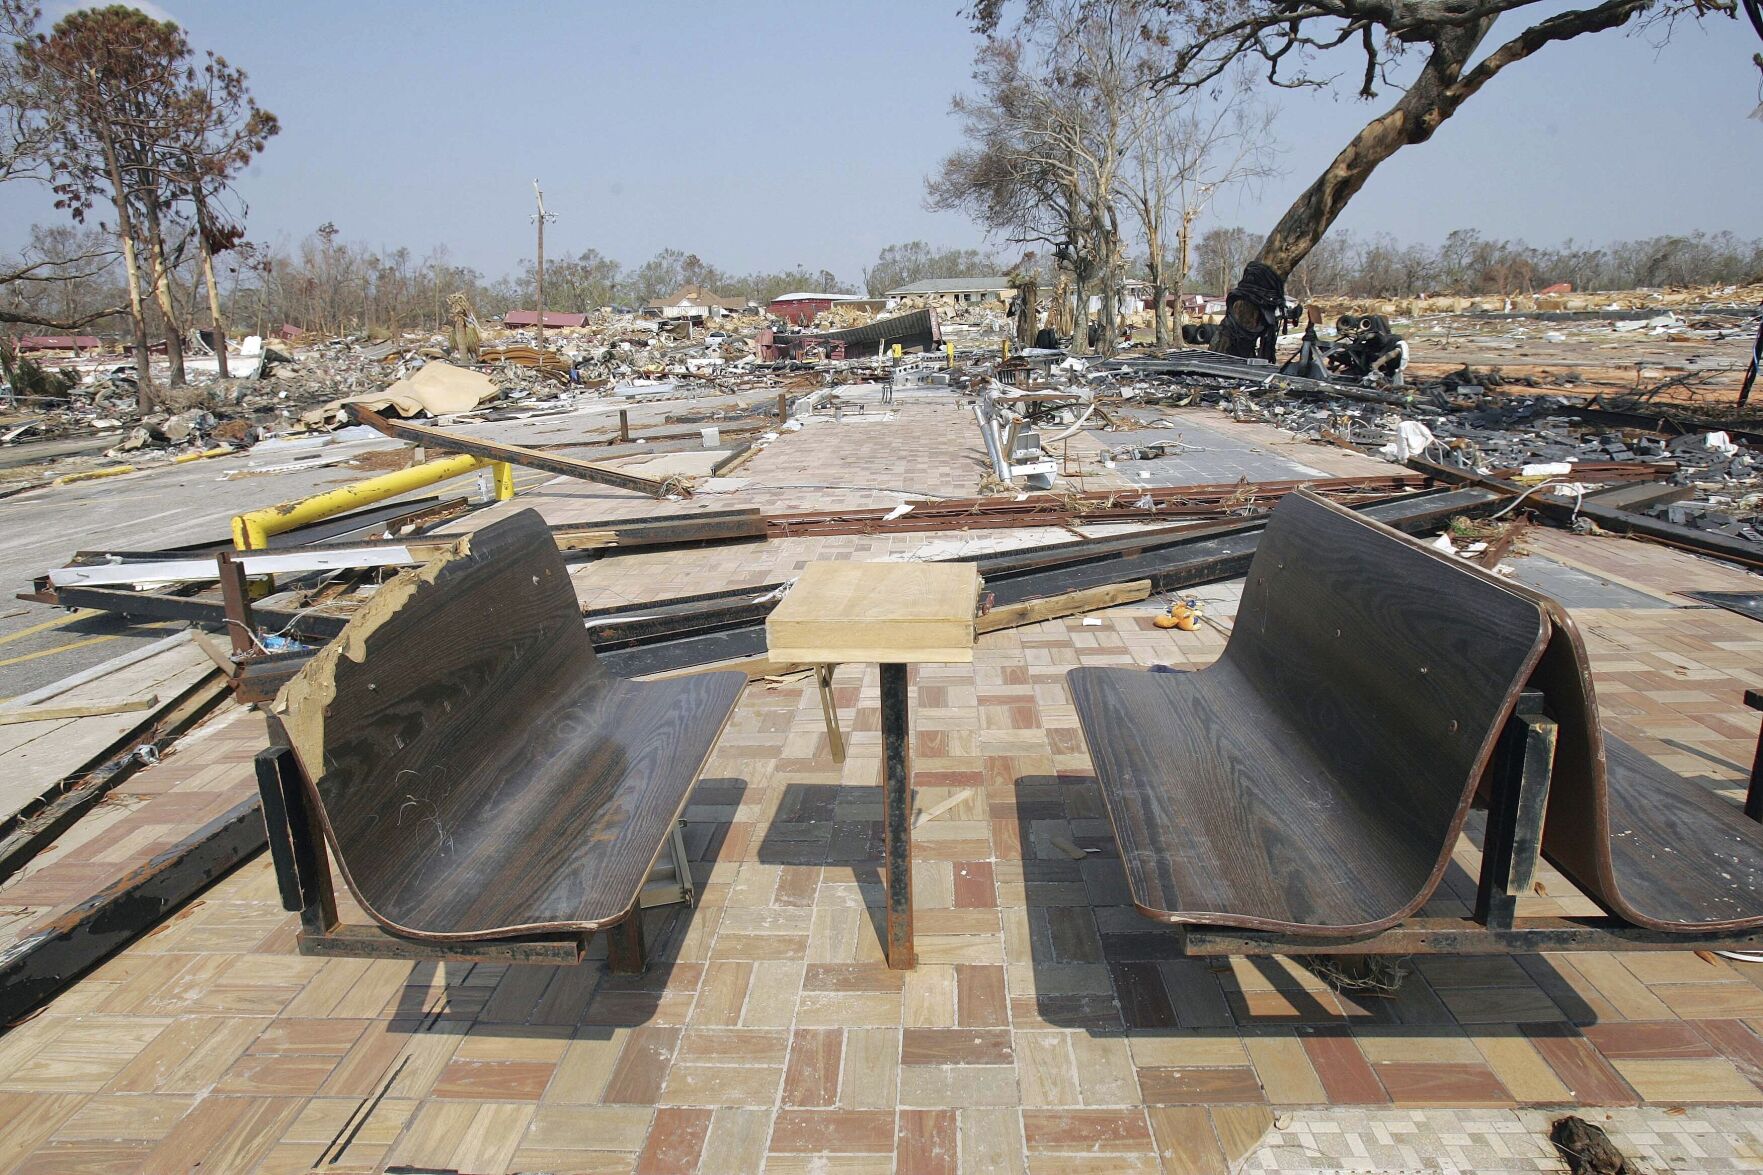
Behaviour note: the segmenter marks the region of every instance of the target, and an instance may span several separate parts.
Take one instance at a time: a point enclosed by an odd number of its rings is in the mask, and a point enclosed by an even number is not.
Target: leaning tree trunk
[[[1493,24],[1491,17],[1441,35],[1420,74],[1395,106],[1363,128],[1286,212],[1262,245],[1258,259],[1285,278],[1319,241],[1379,165],[1405,146],[1425,142],[1471,93],[1457,85],[1467,61]]]
[[[142,209],[147,243],[153,270],[153,293],[165,322],[165,330],[171,385],[177,387],[186,383],[181,327],[173,301],[160,221],[157,192],[147,191],[144,196]]]
[[[206,285],[213,333],[215,337],[218,379],[229,378],[226,329],[221,307],[221,302],[216,280],[205,199],[198,181],[192,192],[197,220],[197,231],[201,264]]]
[[[144,413],[155,406],[156,398],[151,377],[151,358],[143,300],[141,293],[140,268],[126,186],[113,140],[106,134],[102,140],[105,162],[114,193],[117,216],[117,232],[122,250],[137,371],[137,408]]]
[[[1117,349],[1118,337],[1118,309],[1120,282],[1117,268],[1110,249],[1109,259],[1103,268],[1101,299],[1099,314],[1099,342],[1098,353],[1105,357],[1112,356]]]
[[[1033,347],[1037,329],[1038,303],[1038,283],[1032,278],[1018,280],[1016,284],[1018,299],[1018,314],[1016,326],[1017,343],[1020,351]]]
[[[1101,310],[1100,354],[1112,357],[1118,349],[1119,333],[1119,302],[1123,276],[1121,261],[1120,234],[1114,209],[1109,207],[1107,224],[1098,230],[1103,242],[1103,281],[1104,287]]]
[[[1191,241],[1192,225],[1198,213],[1184,210],[1178,231],[1176,260],[1172,290],[1174,306],[1174,327],[1178,336],[1186,321],[1186,314],[1183,302],[1186,281],[1190,274]]]
[[[1069,350],[1075,355],[1085,355],[1089,354],[1088,334],[1089,316],[1087,287],[1081,263],[1073,268],[1073,304],[1071,344]]]

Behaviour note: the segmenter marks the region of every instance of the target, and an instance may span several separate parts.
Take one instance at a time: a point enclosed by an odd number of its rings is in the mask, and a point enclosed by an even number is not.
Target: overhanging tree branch
[[[0,323],[36,326],[54,330],[75,331],[93,323],[109,317],[129,314],[129,306],[123,305],[106,308],[69,321],[58,320],[40,316],[27,312],[0,309]]]

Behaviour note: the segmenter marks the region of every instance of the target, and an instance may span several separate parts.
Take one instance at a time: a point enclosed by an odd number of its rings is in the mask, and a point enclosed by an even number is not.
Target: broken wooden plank
[[[354,419],[385,434],[444,452],[461,453],[643,493],[658,498],[674,495],[689,496],[689,488],[681,478],[654,479],[596,464],[559,457],[523,446],[511,445],[390,419],[356,404],[344,406]]]
[[[119,699],[59,707],[28,707],[18,710],[0,711],[0,725],[84,718],[148,710],[159,702],[156,694],[141,698]]]
[[[973,795],[973,788],[965,788],[929,809],[918,814],[912,827],[916,828],[925,824],[966,801]]]
[[[1120,584],[1074,591],[996,608],[979,616],[976,622],[977,631],[982,634],[1139,601],[1148,598],[1151,592],[1151,580],[1141,579]]]
[[[31,692],[17,696],[0,705],[0,710],[18,710],[44,701],[148,659],[190,640],[192,635],[187,630],[148,644]]]
[[[48,792],[39,804],[0,822],[0,882],[8,879],[75,823],[88,810],[147,763],[148,757],[138,753],[144,745],[160,752],[216,709],[225,699],[228,687],[225,676],[209,673],[135,727],[127,738],[114,741],[102,753],[60,780],[57,789]]]

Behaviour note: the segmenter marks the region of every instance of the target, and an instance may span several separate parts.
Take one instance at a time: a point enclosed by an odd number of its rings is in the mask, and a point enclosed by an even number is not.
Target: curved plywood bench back
[[[1223,655],[1351,789],[1351,799],[1379,819],[1394,820],[1441,851],[1441,870],[1497,736],[1546,640],[1547,624],[1537,603],[1461,561],[1303,491],[1284,500],[1274,511],[1249,571],[1237,620]]]
[[[1108,809],[1134,904],[1149,917],[1186,925],[1221,925],[1318,937],[1379,932],[1417,911],[1437,888],[1496,740],[1548,638],[1541,606],[1479,571],[1306,492],[1282,500],[1260,540],[1226,649],[1217,663],[1191,673],[1157,673],[1110,667],[1077,667],[1066,676]]]
[[[1629,745],[1601,731],[1594,687],[1584,645],[1573,619],[1556,601],[1537,595],[1551,617],[1552,639],[1533,677],[1560,728],[1543,834],[1543,854],[1581,889],[1615,915],[1648,929],[1687,933],[1723,932],[1763,926],[1763,827],[1743,816],[1739,805],[1716,795],[1700,783],[1679,777]]]
[[[365,609],[285,687],[275,703],[303,769],[315,789],[319,812],[346,879],[366,905],[384,906],[412,876],[435,876],[438,863],[469,877],[475,867],[459,832],[498,808],[499,793],[514,784],[497,766],[555,732],[534,725],[531,700],[579,693],[603,680],[564,563],[542,518],[528,509],[464,537],[456,550],[381,586]]]

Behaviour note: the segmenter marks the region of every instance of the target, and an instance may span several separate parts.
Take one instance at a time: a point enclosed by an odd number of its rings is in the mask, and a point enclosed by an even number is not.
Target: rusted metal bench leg
[[[623,919],[606,930],[608,945],[608,968],[613,974],[628,975],[642,974],[646,968],[645,947],[640,902]]]
[[[890,968],[907,970],[916,966],[913,930],[910,829],[911,799],[910,744],[907,683],[908,667],[904,664],[880,664],[880,691],[883,755],[886,909],[886,952]]]
[[[1502,732],[1495,751],[1481,869],[1474,918],[1492,929],[1511,930],[1518,897],[1531,889],[1540,844],[1558,733],[1557,723],[1545,714],[1542,693],[1530,689],[1520,695],[1513,716]]]
[[[330,873],[305,799],[301,769],[291,749],[284,745],[263,750],[254,758],[268,843],[284,908],[300,913],[303,933],[321,937],[337,928],[338,916]]]
[[[255,651],[256,631],[249,591],[249,587],[243,564],[236,561],[231,551],[220,551],[217,556],[219,585],[221,589],[231,647],[234,654],[249,655]]]
[[[833,763],[845,762],[845,749],[837,710],[832,689],[832,675],[836,666],[829,664],[815,666],[816,681],[820,697]]]
[[[1763,822],[1763,731],[1760,731],[1757,750],[1753,762],[1744,810],[1744,814],[1755,821]],[[1746,690],[1744,699],[1747,706],[1755,710],[1763,710],[1763,690]]]

